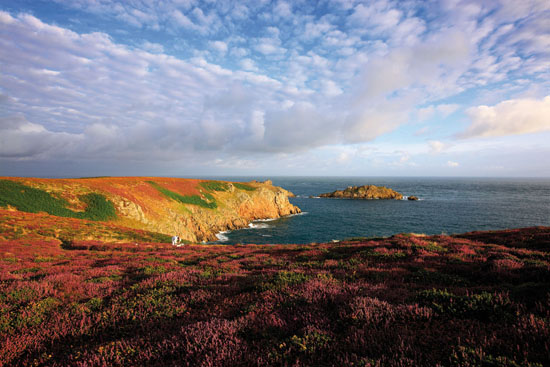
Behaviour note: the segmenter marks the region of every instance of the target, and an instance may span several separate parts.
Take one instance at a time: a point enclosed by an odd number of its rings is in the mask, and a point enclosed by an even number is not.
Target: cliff
[[[351,186],[343,190],[337,190],[333,192],[329,193],[320,194],[319,197],[330,198],[338,198],[361,199],[392,199],[401,200],[403,199],[403,195],[389,188],[384,187],[380,187],[373,185],[365,185],[363,186]]]
[[[26,215],[27,220],[29,216],[46,217],[63,217],[65,222],[85,221],[107,224],[117,227],[148,231],[170,236],[177,235],[184,240],[195,242],[215,240],[217,232],[245,227],[255,219],[276,218],[301,212],[299,208],[291,204],[288,200],[292,193],[279,187],[273,186],[271,181],[243,183],[190,179],[143,177],[108,177],[73,179],[54,179],[20,178],[0,178],[0,215],[14,217],[14,212],[36,213]]]

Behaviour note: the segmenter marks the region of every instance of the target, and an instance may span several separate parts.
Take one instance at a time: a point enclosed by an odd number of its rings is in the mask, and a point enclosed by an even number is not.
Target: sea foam
[[[218,238],[218,241],[223,242],[225,242],[229,240],[229,236],[228,238],[225,234],[229,233],[229,231],[222,231],[214,235]]]

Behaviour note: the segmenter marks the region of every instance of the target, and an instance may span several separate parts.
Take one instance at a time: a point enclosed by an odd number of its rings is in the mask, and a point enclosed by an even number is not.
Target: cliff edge
[[[221,231],[243,228],[256,219],[278,218],[283,216],[300,213],[300,209],[289,202],[288,198],[294,195],[290,192],[274,185],[270,181],[262,182],[253,181],[248,183],[190,179],[147,177],[107,177],[72,179],[50,179],[6,177],[0,179],[0,210],[4,216],[12,216],[14,212],[33,213],[26,216],[65,217],[66,221],[97,222],[121,227],[154,232],[170,236],[177,235],[182,239],[191,242],[216,240],[215,234]]]

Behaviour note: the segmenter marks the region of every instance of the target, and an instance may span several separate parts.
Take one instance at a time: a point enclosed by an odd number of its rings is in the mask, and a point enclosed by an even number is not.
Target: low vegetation
[[[61,243],[52,235],[18,237],[17,231],[8,231],[0,242],[0,366],[50,365],[54,366],[129,365],[168,366],[519,366],[541,367],[550,365],[550,254],[546,249],[550,240],[550,228],[533,228],[514,232],[511,240],[500,232],[493,235],[471,234],[464,238],[445,236],[420,237],[400,235],[382,239],[355,239],[334,244],[214,246],[192,245],[176,248],[168,244],[145,242],[109,243],[71,239]],[[499,238],[507,238],[506,246],[498,243]],[[69,223],[84,222],[65,218]]]
[[[233,185],[234,186],[238,189],[248,191],[255,191],[256,189],[256,188],[248,184],[236,182],[234,182]]]
[[[36,188],[30,187],[20,183],[8,180],[0,180],[0,207],[12,206],[21,211],[33,213],[45,212],[56,216],[101,221],[106,221],[116,218],[116,214],[115,209],[112,203],[106,199],[104,195],[97,193],[88,193],[79,197],[80,201],[84,203],[86,207],[84,211],[75,211],[68,208],[68,203],[65,199],[56,197],[46,191]]]
[[[228,191],[229,189],[229,184],[225,182],[219,181],[206,181],[200,183],[200,186],[209,191]]]
[[[152,181],[148,181],[149,185],[150,184],[161,193],[167,197],[183,204],[195,205],[210,209],[214,209],[217,208],[217,203],[212,195],[207,196],[208,201],[198,195],[182,195],[175,192],[167,189],[156,183]]]

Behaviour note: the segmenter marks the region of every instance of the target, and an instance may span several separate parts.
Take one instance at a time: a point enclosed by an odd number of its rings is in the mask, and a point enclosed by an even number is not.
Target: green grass
[[[113,204],[102,195],[97,193],[91,193],[83,195],[78,198],[87,205],[85,212],[76,212],[67,208],[68,202],[61,198],[56,198],[49,193],[43,190],[27,186],[20,183],[8,180],[0,180],[0,206],[5,207],[9,205],[14,207],[21,211],[33,213],[44,212],[57,216],[100,221],[104,221],[116,218],[116,212]]]
[[[250,191],[255,191],[256,189],[256,188],[247,184],[235,182],[233,185],[234,186],[239,189],[241,190]]]
[[[271,278],[263,277],[263,282],[259,283],[259,288],[261,291],[270,290],[278,290],[282,289],[286,287],[293,286],[303,283],[310,278],[305,274],[296,272],[288,271],[280,271]]]
[[[217,181],[205,181],[207,182],[202,182],[201,181],[200,186],[207,190],[212,191],[228,191],[229,189],[229,184],[225,182]]]
[[[486,292],[482,292],[478,294],[470,294],[463,296],[456,295],[446,290],[430,289],[432,290],[424,290],[419,292],[416,297],[416,301],[423,306],[428,306],[441,315],[450,315],[454,317],[467,318],[473,318],[481,320],[491,320],[513,317],[513,312],[510,299],[506,294],[499,295]]]
[[[183,204],[188,204],[200,206],[206,208],[213,209],[217,208],[217,203],[214,201],[209,202],[197,195],[188,195],[184,196],[172,191],[167,189],[152,181],[146,181],[150,184],[160,192],[167,197],[179,202]]]

